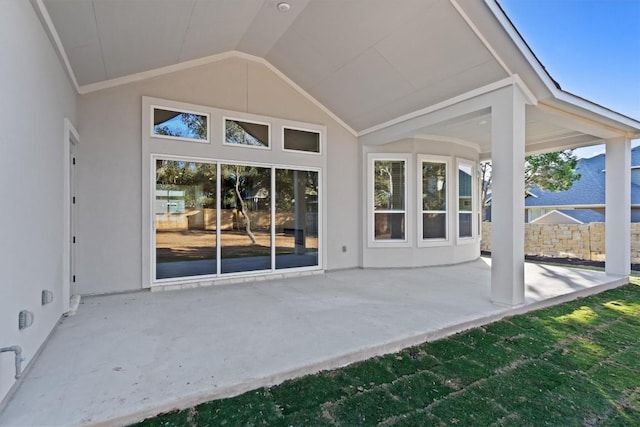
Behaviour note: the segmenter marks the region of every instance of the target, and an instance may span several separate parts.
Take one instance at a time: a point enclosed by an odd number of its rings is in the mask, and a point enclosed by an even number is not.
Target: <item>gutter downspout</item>
[[[19,379],[21,375],[21,364],[24,359],[22,356],[22,347],[15,345],[17,346],[13,346],[0,348],[0,353],[7,352],[15,352],[15,380]]]

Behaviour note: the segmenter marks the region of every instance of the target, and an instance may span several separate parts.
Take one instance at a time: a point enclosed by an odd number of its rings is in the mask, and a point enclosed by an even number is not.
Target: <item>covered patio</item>
[[[5,154],[8,176],[20,176],[20,185],[7,186],[4,196],[20,209],[5,209],[6,241],[0,301],[0,348],[6,349],[0,361],[0,424],[124,424],[161,412],[367,358],[514,314],[626,283],[630,270],[630,141],[640,135],[640,122],[562,90],[546,71],[495,0],[317,1],[103,1],[7,0],[0,23],[11,37],[0,44],[6,64],[1,71],[6,86],[2,118],[21,131]],[[606,270],[599,272],[524,264],[524,155],[591,145],[606,144]],[[243,200],[254,195],[254,215],[263,214],[264,259],[245,249],[232,252],[223,237],[224,212],[242,211],[247,241],[254,245]],[[493,166],[493,264],[479,257],[481,234],[478,165],[489,158]],[[194,230],[206,231],[206,245],[162,244],[162,215],[197,211],[210,214],[208,222],[192,216]],[[199,134],[156,129],[156,112],[179,112],[186,126],[197,118]],[[265,133],[261,146],[238,142],[226,134],[239,123],[258,125]],[[189,262],[163,272],[162,256],[182,251]],[[84,302],[75,317],[63,317],[81,294]],[[16,383],[14,361],[28,371]],[[293,136],[300,132],[314,144],[302,146]],[[278,223],[278,215],[291,217],[288,225]],[[291,242],[279,251],[277,240]]]
[[[491,259],[482,258],[472,262],[454,266],[405,269],[352,269],[311,276],[178,291],[129,293],[85,298],[76,315],[64,318],[24,377],[21,384],[0,417],[0,425],[124,425],[173,408],[184,408],[208,400],[232,396],[254,388],[276,384],[290,378],[338,367],[376,355],[388,353],[517,314],[595,293],[627,283],[626,277],[610,276],[603,272],[527,263],[525,267],[525,302],[519,307],[501,307],[491,302]]]

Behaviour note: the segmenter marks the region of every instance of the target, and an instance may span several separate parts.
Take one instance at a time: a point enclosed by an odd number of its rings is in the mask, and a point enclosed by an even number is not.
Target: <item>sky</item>
[[[640,0],[497,0],[525,40],[553,78],[564,90],[640,121]],[[588,158],[604,152],[603,145],[575,150],[576,156]],[[640,146],[640,140],[634,140],[632,146]]]

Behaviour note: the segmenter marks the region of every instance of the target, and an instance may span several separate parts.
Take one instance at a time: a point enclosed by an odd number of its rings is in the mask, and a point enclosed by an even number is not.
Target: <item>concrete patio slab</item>
[[[293,377],[339,366],[437,338],[515,314],[594,293],[627,283],[626,278],[608,276],[601,272],[535,264],[526,264],[526,303],[516,308],[495,306],[490,300],[490,260],[480,259],[463,265],[412,269],[352,270],[332,272],[322,275],[167,292],[145,292],[85,298],[75,316],[64,318],[0,415],[0,425],[124,425],[170,409],[187,407],[207,400],[235,395],[256,387],[275,384]]]

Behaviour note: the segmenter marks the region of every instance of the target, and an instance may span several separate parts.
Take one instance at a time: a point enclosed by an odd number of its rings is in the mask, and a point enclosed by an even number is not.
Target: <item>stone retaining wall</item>
[[[565,258],[573,258],[596,261],[605,261],[605,223],[571,224],[536,224],[526,223],[525,228],[525,255]],[[631,223],[631,263],[640,263],[640,223]],[[483,222],[482,229],[482,235],[481,250],[491,252],[491,222]]]

